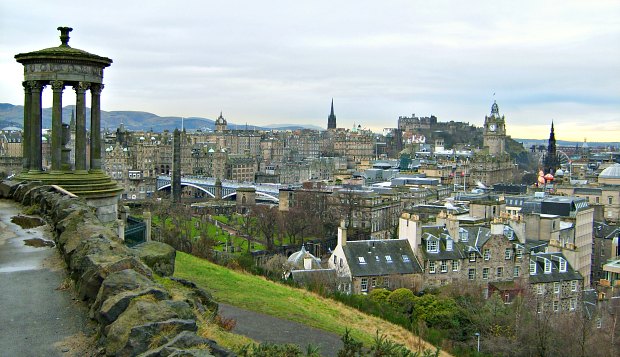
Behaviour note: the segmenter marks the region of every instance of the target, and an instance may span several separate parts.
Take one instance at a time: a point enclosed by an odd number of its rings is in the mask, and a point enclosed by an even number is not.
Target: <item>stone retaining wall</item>
[[[172,278],[192,292],[181,299],[172,297],[170,291],[153,280],[153,271],[161,275],[171,275],[174,270],[174,249],[160,242],[152,242],[142,247],[128,248],[119,238],[115,231],[103,225],[84,200],[64,195],[51,186],[44,186],[37,182],[22,183],[3,180],[0,184],[0,198],[11,198],[25,206],[34,206],[38,214],[45,218],[53,229],[55,241],[67,265],[70,276],[75,282],[78,294],[90,307],[90,317],[99,323],[99,342],[103,353],[108,356],[235,356],[231,352],[224,349],[213,341],[197,335],[197,319],[203,316],[217,314],[217,305],[208,293],[191,282]]]

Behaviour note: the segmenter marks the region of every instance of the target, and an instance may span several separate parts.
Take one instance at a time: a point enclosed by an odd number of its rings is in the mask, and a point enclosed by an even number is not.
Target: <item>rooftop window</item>
[[[403,262],[410,262],[410,260],[408,256],[403,254],[402,257]]]
[[[358,257],[358,260],[360,264],[366,264],[365,258],[363,257]]]

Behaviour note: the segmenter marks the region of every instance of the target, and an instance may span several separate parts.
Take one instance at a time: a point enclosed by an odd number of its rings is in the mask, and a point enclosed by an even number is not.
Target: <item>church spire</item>
[[[336,129],[336,117],[334,112],[334,108],[333,99],[332,97],[331,105],[331,109],[330,114],[328,118],[328,124],[327,129]]]

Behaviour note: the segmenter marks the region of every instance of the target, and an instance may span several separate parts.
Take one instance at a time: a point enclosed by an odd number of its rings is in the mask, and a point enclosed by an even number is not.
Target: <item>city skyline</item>
[[[240,1],[229,3],[189,2],[183,7],[157,1],[145,5],[112,1],[92,16],[91,4],[33,2],[0,4],[1,60],[0,102],[23,104],[22,70],[13,55],[59,45],[57,26],[72,26],[70,46],[114,59],[114,63],[105,72],[103,111],[134,110],[169,116],[216,118],[221,110],[229,121],[256,125],[279,124],[309,124],[326,127],[332,96],[339,127],[351,128],[354,123],[378,132],[385,127],[395,127],[399,116],[437,116],[440,121],[461,121],[480,126],[495,99],[506,118],[507,133],[513,137],[544,139],[553,119],[559,140],[617,141],[620,128],[620,4],[613,1],[587,2],[525,2],[502,4],[480,0],[461,8],[450,3],[394,2],[383,4],[371,2],[305,3],[271,2],[267,4]],[[63,104],[72,104],[74,100],[66,89]],[[44,106],[51,106],[51,93],[44,93]]]

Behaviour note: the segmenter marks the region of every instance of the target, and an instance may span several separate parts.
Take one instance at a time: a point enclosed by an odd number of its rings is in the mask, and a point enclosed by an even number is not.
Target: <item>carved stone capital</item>
[[[51,86],[53,91],[58,91],[62,92],[64,90],[65,86],[64,82],[59,80],[56,80],[51,82]]]
[[[77,93],[83,93],[90,88],[90,83],[88,82],[79,82],[73,86],[73,88],[76,92]]]
[[[28,85],[33,93],[39,92],[40,93],[46,85],[42,82],[41,81],[31,80],[32,81],[28,81]]]
[[[93,83],[90,87],[91,95],[100,95],[102,90],[104,89],[104,85],[102,84],[97,84]]]
[[[22,83],[23,89],[24,87],[25,92],[30,92],[31,88],[30,85],[30,81],[23,81]]]

